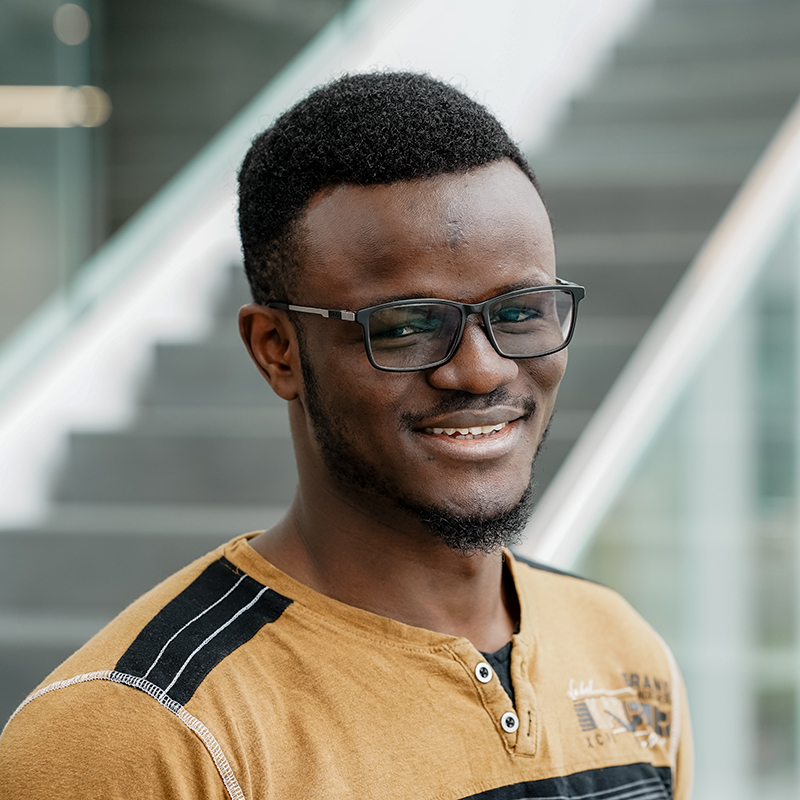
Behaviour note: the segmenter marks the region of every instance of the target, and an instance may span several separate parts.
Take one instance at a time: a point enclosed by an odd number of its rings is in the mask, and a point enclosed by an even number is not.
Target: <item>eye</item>
[[[402,347],[414,345],[423,340],[428,340],[439,335],[443,324],[442,316],[436,309],[429,306],[413,306],[409,307],[393,307],[374,313],[370,320],[369,332],[373,347],[381,348]]]
[[[491,319],[493,323],[501,324],[508,323],[518,323],[525,322],[539,318],[541,315],[540,309],[527,306],[506,306],[499,309],[492,315]]]
[[[370,335],[373,340],[394,340],[421,334],[428,334],[439,330],[441,326],[441,321],[436,319],[417,318],[419,319],[409,320],[402,323],[391,326],[382,324],[370,326]]]

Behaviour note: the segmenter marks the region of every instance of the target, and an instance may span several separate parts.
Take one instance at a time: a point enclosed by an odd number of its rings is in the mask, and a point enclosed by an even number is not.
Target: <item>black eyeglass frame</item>
[[[487,338],[496,352],[502,357],[516,359],[544,357],[565,349],[572,339],[577,319],[578,304],[585,296],[585,287],[556,277],[556,285],[524,288],[501,294],[476,304],[468,304],[437,298],[418,298],[388,302],[354,311],[338,310],[304,306],[275,301],[266,302],[265,307],[318,315],[327,318],[356,322],[361,325],[366,354],[371,365],[378,370],[390,372],[413,372],[440,367],[453,358],[461,343],[467,320],[470,315],[477,314],[482,317]],[[388,308],[401,306],[431,304],[432,303],[447,305],[460,309],[461,315],[461,324],[446,355],[438,361],[420,366],[406,367],[388,367],[376,364],[372,351],[369,333],[369,318],[375,312]],[[564,291],[572,295],[572,313],[569,329],[562,344],[544,352],[531,355],[511,355],[502,351],[495,338],[488,312],[489,306],[501,300],[525,294],[545,291]]]

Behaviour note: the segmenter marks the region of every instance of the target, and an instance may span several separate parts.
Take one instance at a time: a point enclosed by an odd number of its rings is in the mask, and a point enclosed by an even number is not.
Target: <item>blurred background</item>
[[[0,676],[0,718],[5,718],[51,669],[143,591],[193,558],[244,531],[268,527],[283,514],[296,482],[285,410],[255,371],[238,339],[234,314],[247,297],[235,227],[235,173],[252,137],[312,87],[345,72],[389,67],[422,70],[454,83],[493,110],[522,145],[539,177],[556,231],[559,275],[588,287],[555,419],[537,471],[538,506],[521,553],[592,577],[621,591],[667,639],[684,671],[695,720],[698,800],[774,800],[800,796],[800,553],[797,546],[800,437],[800,110],[800,3],[793,0],[522,0],[265,0],[6,0],[0,7]]]

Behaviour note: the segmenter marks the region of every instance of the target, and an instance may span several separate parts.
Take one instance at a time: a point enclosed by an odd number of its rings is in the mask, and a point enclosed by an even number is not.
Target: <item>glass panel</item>
[[[75,268],[90,254],[93,235],[92,211],[94,184],[91,144],[95,132],[86,128],[0,128],[0,316],[0,342],[48,296],[61,287]],[[92,83],[89,54],[90,38],[68,45],[58,38],[54,29],[53,13],[59,4],[21,0],[5,0],[0,6],[0,84],[20,86],[33,85],[84,85]]]
[[[288,3],[188,3],[181,0],[143,0],[135,3],[112,0],[4,0],[0,5],[0,88],[99,86],[110,99],[111,115],[100,127],[80,127],[93,122],[58,113],[59,106],[42,100],[45,110],[27,125],[76,124],[72,127],[4,127],[11,122],[0,114],[0,391],[2,395],[4,348],[14,347],[14,337],[29,337],[23,326],[42,327],[42,319],[51,320],[58,311],[68,318],[83,311],[88,301],[79,284],[99,264],[116,260],[107,248],[91,266],[84,266],[98,248],[137,214],[139,233],[132,238],[140,241],[137,254],[131,247],[122,271],[129,275],[141,265],[140,252],[155,240],[154,227],[141,224],[143,206],[300,53],[334,17],[347,9],[350,0],[307,0]],[[206,193],[188,190],[167,219],[163,198],[158,211],[163,228],[174,230]],[[243,149],[228,130],[228,149],[211,190],[230,181]],[[196,178],[211,161],[206,154],[189,170]],[[262,109],[265,119],[275,114],[272,109]],[[245,143],[257,128],[250,124]],[[233,156],[230,140],[237,142]]]
[[[695,731],[697,763],[695,794],[696,800],[776,800],[800,796],[800,762],[797,729],[800,680],[800,623],[798,619],[798,458],[800,451],[798,388],[800,269],[800,215],[795,209],[766,257],[760,278],[733,312],[601,523],[575,570],[619,590],[665,637],[681,663],[689,693]]]

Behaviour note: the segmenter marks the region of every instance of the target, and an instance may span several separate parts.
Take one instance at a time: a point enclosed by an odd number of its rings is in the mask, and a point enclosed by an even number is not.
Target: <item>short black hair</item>
[[[533,173],[524,156],[494,116],[485,107],[452,86],[419,72],[381,72],[347,75],[316,89],[277,119],[272,126],[255,139],[239,171],[239,223],[246,271],[254,301],[262,304],[272,300],[299,300],[291,296],[297,280],[300,256],[297,224],[314,193],[338,184],[377,185],[462,172],[507,158],[513,161],[539,190]]]

